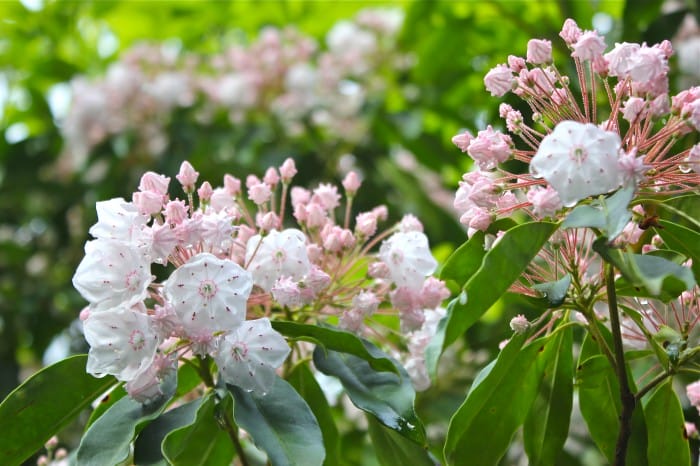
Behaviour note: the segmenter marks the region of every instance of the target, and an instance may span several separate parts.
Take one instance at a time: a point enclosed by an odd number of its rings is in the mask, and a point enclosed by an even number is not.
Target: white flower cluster
[[[163,378],[176,367],[177,359],[190,354],[213,357],[224,382],[264,394],[290,350],[286,340],[272,328],[270,320],[282,318],[312,324],[325,321],[364,335],[376,314],[397,313],[404,339],[401,345],[409,348],[413,366],[421,370],[424,346],[410,343],[411,336],[420,334],[421,341],[434,332],[434,322],[426,322],[425,314],[438,307],[450,293],[442,282],[430,276],[437,267],[419,220],[407,215],[398,226],[377,234],[377,224],[387,216],[384,206],[357,215],[354,230],[348,229],[351,203],[361,183],[352,171],[343,182],[347,199],[345,223],[341,226],[333,219],[342,199],[335,186],[322,184],[312,191],[289,185],[297,169],[290,158],[279,169],[269,168],[262,180],[252,175],[246,179],[247,201],[244,197],[240,180],[228,174],[224,178],[224,186],[214,189],[207,181],[195,189],[199,174],[185,161],[177,177],[188,200],[170,199],[168,192],[170,178],[151,172],[145,173],[131,203],[120,198],[97,203],[98,222],[89,230],[94,239],[86,244],[85,255],[74,276],[73,284],[90,304],[81,315],[90,349],[87,370],[97,376],[110,374],[127,383],[126,388],[135,399],[146,400],[158,395]],[[281,228],[288,194],[299,228]],[[393,333],[380,343],[396,343]],[[152,272],[168,277],[158,282]],[[373,328],[371,336],[382,337],[382,333]],[[376,256],[369,251],[382,243]],[[195,191],[199,202],[195,208]]]

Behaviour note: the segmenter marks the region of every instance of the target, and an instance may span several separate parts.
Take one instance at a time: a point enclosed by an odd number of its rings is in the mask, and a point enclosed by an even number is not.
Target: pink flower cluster
[[[212,355],[224,380],[247,390],[266,392],[273,380],[275,372],[290,352],[286,340],[271,327],[271,320],[282,318],[313,324],[326,321],[393,347],[407,348],[413,374],[425,388],[423,353],[429,335],[435,332],[435,319],[430,318],[450,294],[443,282],[431,277],[437,266],[420,222],[410,214],[395,226],[380,231],[379,225],[388,215],[383,205],[351,218],[352,202],[362,183],[353,171],[343,181],[345,206],[340,205],[343,197],[335,185],[321,184],[312,190],[290,185],[297,168],[289,158],[278,168],[270,167],[261,179],[251,174],[244,181],[225,174],[222,186],[214,188],[208,182],[198,183],[199,173],[185,161],[176,177],[184,192],[184,201],[169,195],[170,178],[151,172],[145,173],[130,203],[121,198],[97,203],[98,222],[89,230],[94,239],[85,244],[85,256],[74,275],[73,284],[90,304],[81,315],[89,347],[88,372],[98,376],[112,374],[126,383],[127,390],[136,399],[148,399],[158,394],[161,382],[183,354]],[[397,327],[387,334],[385,314],[398,315]],[[284,228],[283,221],[290,213],[296,220],[297,228]],[[343,221],[336,224],[336,211],[344,210]],[[168,277],[158,282],[153,270]]]
[[[379,95],[385,84],[376,71],[382,67],[406,66],[408,61],[395,50],[395,39],[403,21],[401,11],[391,9],[369,9],[361,11],[352,21],[339,21],[326,35],[326,50],[321,50],[315,40],[289,28],[282,30],[270,27],[262,30],[257,39],[246,45],[234,45],[218,54],[208,56],[181,52],[165,45],[141,44],[125,52],[119,61],[111,65],[103,77],[95,80],[80,77],[72,80],[72,100],[69,112],[60,126],[65,140],[64,165],[69,170],[82,169],[93,147],[111,138],[128,133],[135,137],[133,150],[153,156],[161,155],[168,145],[167,124],[177,109],[192,109],[194,119],[204,126],[222,114],[235,124],[262,116],[269,119],[271,115],[291,139],[305,131],[305,124],[311,124],[317,129],[340,141],[358,142],[367,132],[362,114],[365,103]]]
[[[496,65],[484,78],[486,89],[496,97],[511,92],[523,100],[532,110],[533,124],[528,125],[520,111],[504,103],[499,109],[509,135],[489,126],[474,136],[467,132],[454,136],[453,143],[473,159],[476,167],[473,172],[465,174],[457,192],[454,205],[471,232],[487,229],[496,218],[521,210],[536,218],[553,217],[588,197],[611,192],[622,186],[633,186],[649,195],[666,195],[695,190],[700,180],[700,145],[680,147],[676,142],[684,136],[700,130],[700,87],[692,87],[669,98],[668,59],[674,53],[668,40],[656,45],[621,43],[606,53],[605,39],[595,31],[582,31],[572,19],[565,22],[560,35],[570,49],[577,75],[573,78],[562,74],[555,64],[550,40],[534,39],[528,42],[526,58],[509,56],[506,64]],[[511,172],[502,163],[514,159],[526,165],[525,173]],[[602,96],[608,104],[599,106]]]

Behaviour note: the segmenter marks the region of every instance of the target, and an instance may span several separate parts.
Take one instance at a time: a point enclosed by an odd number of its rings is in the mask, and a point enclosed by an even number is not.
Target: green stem
[[[664,372],[658,375],[643,387],[635,394],[635,398],[637,402],[641,401],[644,395],[654,388],[657,385],[662,382],[668,377],[672,375],[672,374],[668,372]]]
[[[616,445],[614,466],[624,466],[626,458],[627,449],[631,433],[631,422],[636,402],[634,394],[631,392],[627,372],[622,341],[620,320],[619,316],[614,279],[614,268],[611,264],[606,264],[606,286],[613,341],[613,347],[616,361],[615,368],[617,377],[619,381],[621,405],[620,424],[620,428]]]
[[[224,416],[225,429],[231,440],[234,446],[242,466],[249,466],[248,461],[242,446],[238,437],[238,429],[233,423],[230,410],[227,411]]]

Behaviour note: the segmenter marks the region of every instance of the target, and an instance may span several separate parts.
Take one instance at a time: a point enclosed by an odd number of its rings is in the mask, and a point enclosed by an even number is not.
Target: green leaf
[[[546,364],[537,396],[525,420],[523,429],[525,450],[528,457],[530,466],[542,465],[544,466],[556,464],[556,459],[562,449],[567,438],[573,402],[573,391],[574,363],[572,351],[573,341],[573,331],[571,326],[558,331],[552,338],[552,342],[546,347],[543,356],[543,360]]]
[[[115,403],[89,427],[82,439],[77,451],[77,462],[82,466],[93,466],[116,465],[127,459],[129,455],[131,442],[145,424],[158,417],[169,400],[166,396],[153,403],[144,405],[127,396],[119,400]]]
[[[176,466],[222,466],[229,465],[235,453],[234,446],[226,431],[220,427],[217,418],[220,409],[222,415],[232,412],[231,400],[228,394],[217,405],[217,398],[214,394],[210,394],[203,400],[199,404],[194,421],[167,434],[162,442],[162,450],[169,464]],[[172,421],[185,421],[188,416],[191,420],[191,409],[179,418]]]
[[[135,463],[141,466],[161,464],[164,460],[164,458],[161,447],[166,436],[172,431],[194,423],[197,412],[202,403],[203,397],[177,407],[163,414],[145,427],[141,432],[136,440],[134,447],[134,457]]]
[[[367,415],[368,426],[368,430],[374,451],[380,464],[384,466],[410,465],[413,466],[435,466],[436,462],[425,448],[407,439],[392,429],[390,429],[378,422],[374,416]]]
[[[700,232],[698,232],[676,223],[664,220],[659,220],[658,222],[661,228],[655,228],[656,232],[663,240],[668,247],[680,253],[693,260],[692,269],[697,282],[700,278]]]
[[[294,387],[302,398],[306,401],[318,422],[322,433],[326,455],[324,465],[330,466],[340,464],[339,439],[338,430],[334,421],[329,404],[322,390],[310,369],[307,363],[296,365],[287,377],[287,381]]]
[[[683,411],[679,400],[672,386],[672,379],[668,378],[665,382],[658,386],[650,396],[644,407],[644,411],[648,422],[649,440],[647,453],[649,465],[682,466],[690,466],[690,457],[689,444],[685,431]]]
[[[618,236],[632,217],[632,212],[627,208],[634,195],[634,187],[627,187],[619,190],[608,198],[601,197],[595,200],[589,205],[580,205],[573,209],[573,210],[562,223],[562,228],[578,228],[589,227],[601,229],[610,241]]]
[[[425,445],[425,435],[422,424],[414,412],[414,405],[415,393],[410,378],[403,368],[397,364],[396,368],[400,375],[388,372],[378,372],[372,369],[366,361],[353,355],[331,351],[325,353],[319,348],[315,348],[313,356],[314,363],[318,370],[328,375],[337,377],[341,382],[352,402],[359,408],[374,415],[382,424],[421,445]],[[383,354],[378,348],[366,342],[367,350],[377,357]]]
[[[459,284],[463,284],[478,270],[481,265],[483,257],[486,253],[484,246],[484,233],[478,230],[473,236],[450,255],[443,266],[439,276],[443,280],[453,280]]]
[[[385,355],[374,355],[368,351],[360,338],[349,332],[328,326],[310,325],[278,320],[272,322],[273,328],[282,334],[290,338],[304,340],[319,344],[329,350],[337,351],[354,355],[367,361],[373,369],[380,371],[385,371],[396,372],[395,366],[389,358]]]
[[[117,382],[111,376],[99,379],[86,373],[87,355],[77,355],[65,359],[43,369],[33,375],[9,394],[0,405],[0,463],[9,465],[21,463],[42,447],[46,441],[69,423],[94,400]]]
[[[517,226],[507,231],[493,247],[484,256],[481,266],[469,279],[464,286],[466,293],[466,299],[459,297],[449,304],[444,330],[444,338],[440,338],[440,333],[429,344],[440,348],[439,354],[460,336],[488,310],[523,272],[540,250],[546,241],[557,228],[557,224],[548,222],[529,222]]]
[[[593,249],[597,252],[608,262],[613,264],[622,274],[627,281],[634,286],[644,287],[651,295],[658,296],[662,291],[675,298],[684,291],[692,289],[695,285],[695,280],[690,269],[661,257],[628,253],[608,246],[605,238],[600,238],[593,242]]]
[[[123,383],[122,383],[101,398],[99,403],[91,413],[85,428],[86,430],[113,405],[123,397],[127,396],[127,393]]]
[[[495,465],[507,450],[514,433],[523,422],[535,399],[546,362],[543,357],[550,350],[546,347],[552,344],[550,337],[544,337],[533,342],[523,348],[527,334],[514,335],[501,352],[492,368],[475,383],[464,402],[454,414],[449,424],[444,451],[446,462],[451,465]]]
[[[304,399],[283,379],[276,377],[274,384],[268,393],[264,395],[246,392],[236,386],[227,386],[235,399],[234,414],[236,422],[251,435],[256,445],[267,454],[270,462],[276,466],[298,465],[303,466],[322,465],[325,457],[322,434],[317,421]]]
[[[540,292],[547,301],[550,307],[555,308],[561,306],[565,300],[566,294],[571,283],[571,274],[567,274],[562,278],[554,282],[543,283],[534,285],[533,287],[536,291]]]

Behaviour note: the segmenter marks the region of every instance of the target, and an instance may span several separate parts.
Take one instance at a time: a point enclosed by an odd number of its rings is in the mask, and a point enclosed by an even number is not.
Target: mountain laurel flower
[[[700,144],[695,144],[689,151],[687,156],[684,160],[686,166],[682,169],[686,170],[690,169],[696,173],[700,173]]]
[[[592,61],[602,56],[606,46],[605,42],[601,36],[595,31],[584,31],[578,38],[578,39],[572,46],[573,51],[572,56],[583,60]]]
[[[311,269],[306,247],[306,237],[302,231],[295,229],[287,229],[282,231],[272,230],[267,236],[255,235],[248,240],[246,250],[246,260],[248,270],[252,273],[254,284],[269,292],[276,280],[283,276],[291,277],[295,281],[301,280]]]
[[[349,171],[343,180],[342,184],[348,196],[354,196],[356,192],[357,192],[361,185],[361,181],[359,177],[355,171]]]
[[[254,202],[255,204],[259,206],[270,200],[272,193],[271,189],[269,185],[263,182],[251,184],[248,188],[248,198]]]
[[[85,337],[90,346],[87,365],[87,372],[97,377],[103,377],[108,374],[114,375],[119,381],[129,381],[133,379],[150,365],[154,358],[160,341],[157,334],[152,327],[150,318],[138,308],[121,305],[120,306],[99,312],[93,312],[83,323],[83,329]]]
[[[510,324],[511,329],[517,334],[523,333],[529,329],[530,324],[526,318],[522,315],[518,315],[511,319]]]
[[[276,376],[275,370],[279,368],[290,353],[290,348],[282,335],[272,329],[270,322],[266,317],[245,322],[219,340],[218,349],[213,355],[222,378],[227,384],[235,385],[247,391],[263,395],[270,389]]]
[[[501,97],[512,90],[515,82],[512,70],[504,64],[499,64],[487,73],[484,79],[484,83],[486,88],[491,94],[493,96]]]
[[[540,186],[535,186],[527,191],[527,200],[532,204],[534,215],[539,218],[552,217],[563,207],[561,201],[557,192],[549,186],[544,187]]]
[[[182,184],[183,190],[187,193],[192,193],[194,190],[194,186],[199,176],[199,172],[195,171],[192,165],[187,161],[183,161],[180,167],[180,172],[176,175],[176,179]]]
[[[532,64],[546,64],[552,62],[552,43],[548,40],[532,39],[528,41],[526,60]]]
[[[96,203],[96,208],[98,221],[89,230],[90,235],[99,239],[111,239],[120,240],[128,242],[138,242],[143,240],[143,231],[150,217],[140,212],[136,205],[126,201],[122,198],[115,198],[107,201],[100,201]]]
[[[492,170],[500,163],[504,162],[510,158],[512,154],[512,141],[509,136],[495,130],[489,125],[486,129],[478,132],[477,137],[472,140],[468,147],[468,153],[477,163],[482,170]]]
[[[150,171],[142,175],[138,189],[141,192],[150,191],[158,194],[165,195],[168,193],[168,189],[170,178]]]
[[[142,370],[132,379],[127,382],[124,387],[131,398],[141,403],[148,403],[156,400],[165,394],[163,387],[165,379],[174,374],[177,369],[176,360],[167,356],[157,353],[149,366]]]
[[[557,192],[563,204],[568,207],[575,205],[580,200],[592,195],[604,194],[616,189],[621,185],[621,173],[618,156],[621,145],[620,138],[617,133],[603,130],[592,124],[586,124],[573,121],[563,121],[557,125],[552,133],[544,137],[535,155],[530,162],[531,173],[536,177],[545,179]]]
[[[469,145],[474,138],[469,131],[465,131],[461,133],[452,137],[451,142],[456,146],[463,152],[467,152]]]
[[[291,182],[292,178],[296,175],[297,171],[295,164],[293,159],[287,158],[279,168],[279,172],[283,183],[287,184]]]
[[[388,267],[390,280],[399,287],[407,287],[415,289],[420,289],[426,277],[434,272],[437,266],[437,262],[430,252],[427,236],[421,232],[411,231],[409,232],[397,232],[382,243],[378,256]]]
[[[252,289],[253,280],[251,274],[233,261],[219,258],[209,253],[201,253],[194,256],[186,263],[174,271],[164,284],[164,294],[167,301],[180,320],[185,333],[200,338],[212,335],[217,332],[231,330],[245,321],[247,301]]]

